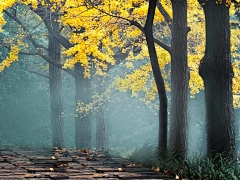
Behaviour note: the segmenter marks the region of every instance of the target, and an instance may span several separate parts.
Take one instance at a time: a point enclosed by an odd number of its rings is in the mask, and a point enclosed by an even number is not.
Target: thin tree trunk
[[[158,0],[150,0],[149,2],[149,6],[146,24],[144,28],[146,38],[150,57],[154,78],[157,86],[159,97],[160,102],[159,115],[159,137],[158,142],[159,150],[165,152],[167,152],[167,97],[163,78],[160,69],[157,58],[156,51],[154,44],[152,29],[153,21],[155,13],[156,5],[156,1]]]
[[[62,97],[62,86],[61,73],[61,69],[51,64],[49,64],[49,72],[50,80],[49,78],[50,88],[51,109],[51,114],[52,134],[52,145],[56,147],[63,147],[64,145],[64,140],[63,136],[64,130],[64,121],[62,116],[63,112]],[[53,37],[49,33],[49,48],[48,46],[49,52],[49,57],[55,60],[56,61],[60,62],[60,53],[61,47],[58,41]],[[52,25],[55,30],[59,30],[59,26],[57,21],[53,21],[57,18],[56,17],[52,19]]]
[[[97,113],[96,120],[96,149],[102,149],[107,150],[108,148],[108,139],[107,122],[107,109],[106,111],[107,106],[107,102],[105,100],[101,106],[101,107]],[[99,95],[103,94],[105,90],[104,81],[104,77],[98,77],[99,81],[98,85],[99,85],[98,89],[98,93]]]
[[[170,149],[178,151],[183,157],[187,157],[188,143],[187,144],[188,118],[188,88],[189,74],[187,60],[187,34],[189,30],[187,26],[187,0],[172,0],[173,19],[172,32],[172,39],[171,70],[171,97],[170,120],[169,145]]]
[[[92,123],[91,116],[87,115],[86,114],[85,112],[81,114],[81,113],[78,112],[76,115],[76,121],[75,140],[75,144],[77,148],[92,148]],[[79,101],[79,100],[85,103],[89,103],[91,91],[89,90],[91,86],[91,82],[90,79],[86,78],[84,78],[83,71],[83,67],[81,66],[82,65],[78,63],[76,64],[75,65],[75,70],[76,74],[75,78],[76,90],[76,107]]]
[[[232,70],[230,54],[230,35],[229,12],[229,7],[226,6],[225,1],[221,4],[217,4],[212,0],[202,4],[204,10],[206,23],[206,46],[205,55],[200,64],[199,73],[204,81],[205,90],[206,112],[207,148],[208,152],[214,155],[217,153],[223,153],[233,159],[236,159],[236,152],[235,133],[233,111],[232,84],[233,70]]]

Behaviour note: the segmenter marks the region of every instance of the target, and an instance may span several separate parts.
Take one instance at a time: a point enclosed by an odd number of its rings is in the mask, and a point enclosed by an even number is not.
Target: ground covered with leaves
[[[106,152],[102,151],[93,151],[85,149],[65,149],[49,147],[37,148],[13,146],[7,147],[0,147],[0,179],[167,179],[172,179],[171,176],[153,170],[149,168],[143,167],[143,165],[137,165],[127,160],[120,157],[110,155]]]

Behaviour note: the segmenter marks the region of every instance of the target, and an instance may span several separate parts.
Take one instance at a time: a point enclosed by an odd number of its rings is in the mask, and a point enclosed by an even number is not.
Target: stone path
[[[12,147],[0,147],[0,180],[7,179],[81,179],[117,179],[159,179],[168,180],[172,179],[167,175],[141,166],[137,166],[127,160],[120,157],[110,156],[101,151],[89,152],[81,150],[68,149],[46,148],[15,147],[11,146]]]

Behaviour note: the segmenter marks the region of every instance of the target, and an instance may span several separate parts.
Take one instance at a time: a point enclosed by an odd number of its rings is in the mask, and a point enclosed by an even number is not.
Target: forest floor
[[[0,180],[5,179],[81,179],[121,179],[160,179],[167,180],[174,179],[167,175],[142,166],[143,165],[136,165],[123,158],[109,155],[102,151],[90,151],[75,149],[62,149],[49,147],[39,148],[19,146],[0,146]]]

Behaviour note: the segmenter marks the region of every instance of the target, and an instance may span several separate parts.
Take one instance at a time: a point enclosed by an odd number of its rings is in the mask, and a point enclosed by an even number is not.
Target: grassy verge
[[[175,152],[173,151],[168,152],[167,156],[163,158],[158,156],[157,148],[149,144],[145,144],[142,148],[137,148],[133,154],[127,158],[131,161],[136,162],[136,164],[142,164],[146,167],[148,167],[160,172],[171,175],[176,179],[193,180],[240,180],[240,170],[239,166],[236,161],[232,161],[227,158],[224,158],[220,153],[214,157],[210,157],[206,155],[205,156],[195,155],[191,158],[187,159],[184,159]]]

